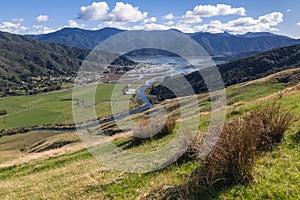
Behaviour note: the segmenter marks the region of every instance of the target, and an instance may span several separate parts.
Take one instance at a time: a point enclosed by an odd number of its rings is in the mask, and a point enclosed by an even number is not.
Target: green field
[[[48,124],[63,123],[73,123],[72,102],[71,100],[63,101],[61,100],[72,98],[72,89],[62,91],[46,93],[32,96],[15,96],[3,98],[0,98],[0,109],[7,109],[7,116],[0,116],[0,129],[4,129]],[[104,100],[110,100],[114,89],[116,90],[113,100],[128,100],[132,97],[129,95],[122,95],[122,90],[125,85],[107,84],[99,84],[95,96],[95,101]],[[97,117],[103,117],[111,114],[111,102],[101,102],[96,107]],[[93,97],[92,94],[92,90],[87,86],[78,97],[86,100],[84,104],[89,105]]]

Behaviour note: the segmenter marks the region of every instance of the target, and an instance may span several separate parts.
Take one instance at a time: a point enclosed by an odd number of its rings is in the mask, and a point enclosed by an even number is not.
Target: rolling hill
[[[3,32],[0,32],[0,79],[1,87],[17,85],[30,82],[32,77],[43,76],[51,76],[72,75],[78,70],[82,62],[89,53],[90,51],[86,49],[81,49],[73,47],[69,47],[52,43],[47,43],[21,36]],[[131,62],[127,58],[122,56],[114,64],[127,64]],[[101,56],[109,54],[101,51]]]
[[[230,62],[217,66],[220,72],[222,78],[226,87],[232,85],[264,77],[283,70],[297,68],[300,66],[299,56],[300,58],[300,45],[292,45],[294,46],[285,47],[272,50],[253,56]],[[198,71],[185,75],[186,79],[190,84],[193,88],[196,94],[208,91],[205,83]],[[173,93],[168,89],[161,85],[157,85],[151,89],[151,94],[157,96],[158,100],[162,100],[175,97]],[[168,85],[177,85],[174,87],[181,87],[181,91],[186,91],[183,85],[178,85],[179,82],[176,77],[165,80]],[[208,67],[202,70],[210,70]],[[184,96],[189,94],[183,94]]]

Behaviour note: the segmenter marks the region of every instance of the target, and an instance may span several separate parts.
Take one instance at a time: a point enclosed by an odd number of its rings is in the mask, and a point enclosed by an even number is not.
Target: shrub
[[[134,129],[132,134],[133,136],[131,142],[134,146],[138,145],[150,140],[154,139],[158,139],[163,137],[173,132],[176,123],[175,119],[171,118],[167,118],[164,124],[162,119],[156,119],[152,122],[152,124],[150,120],[145,120],[139,123],[137,127]]]
[[[281,105],[277,104],[269,104],[269,105],[255,109],[246,115],[244,119],[234,119],[225,124],[221,133],[218,141],[211,152],[204,159],[204,168],[203,179],[206,185],[211,185],[219,180],[229,180],[233,183],[246,183],[252,179],[252,172],[255,161],[260,152],[266,150],[273,148],[277,144],[282,141],[284,134],[288,127],[293,121],[293,116],[287,111],[283,109]]]
[[[288,111],[283,108],[281,104],[271,103],[273,104],[269,104],[264,107],[259,107],[250,112],[248,116],[247,115],[245,120],[249,121],[254,118],[258,118],[260,121],[262,127],[259,136],[257,143],[257,148],[262,151],[271,149],[277,144],[283,141],[284,133],[292,122],[294,121],[294,116]]]
[[[245,122],[239,119],[236,119],[226,123],[220,135],[219,140],[213,149],[209,154],[204,160],[204,180],[207,185],[211,185],[215,182],[219,180],[225,179],[234,182],[240,182],[244,183],[249,181],[252,178],[251,173],[255,162],[256,142],[258,135],[260,127],[255,122],[251,121],[247,121]]]
[[[7,111],[5,109],[1,109],[3,110],[0,110],[0,115],[7,115]]]

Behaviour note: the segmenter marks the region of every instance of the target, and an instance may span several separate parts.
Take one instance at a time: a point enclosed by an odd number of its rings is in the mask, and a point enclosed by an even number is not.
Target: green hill
[[[226,87],[232,85],[264,77],[280,71],[294,68],[298,68],[300,65],[300,45],[292,45],[294,46],[285,47],[269,51],[253,56],[230,62],[217,66],[220,72],[222,78]],[[208,91],[203,79],[198,71],[185,75],[186,79],[190,84],[193,88],[196,94]],[[165,87],[159,85],[152,88],[151,94],[157,96],[157,100],[162,100],[175,97],[173,93]],[[179,85],[176,77],[165,80],[168,85],[172,85],[175,87],[180,88],[181,91],[186,91],[184,85]],[[208,71],[211,69],[207,68],[202,71]],[[187,93],[182,95],[188,95]]]
[[[60,76],[70,76],[75,74],[81,65],[82,62],[90,52],[89,50],[82,49],[43,42],[18,35],[2,32],[0,32],[0,79],[1,89],[8,87],[18,86],[32,83],[32,77],[53,76],[55,77]],[[131,64],[133,63],[125,57],[121,57],[113,63],[118,64],[124,65]],[[103,57],[111,55],[102,51],[99,59],[105,59]]]

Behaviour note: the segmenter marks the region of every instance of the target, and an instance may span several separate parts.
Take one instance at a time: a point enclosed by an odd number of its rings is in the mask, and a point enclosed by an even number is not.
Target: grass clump
[[[293,116],[279,104],[272,103],[255,109],[248,114],[243,118],[234,119],[226,123],[222,131],[218,142],[210,153],[204,160],[204,170],[203,177],[206,184],[211,185],[219,180],[228,180],[233,183],[248,183],[252,178],[252,172],[257,156],[263,151],[272,149],[274,146],[282,141],[285,132],[293,121]]]
[[[273,149],[275,145],[283,141],[284,133],[288,128],[294,120],[294,116],[289,112],[287,110],[283,109],[282,105],[274,103],[273,104],[269,104],[266,106],[262,108],[257,108],[250,112],[249,116],[247,116],[247,120],[250,120],[255,118],[259,119],[259,122],[261,126],[260,132],[257,143],[257,148],[262,151],[267,150]]]
[[[136,146],[151,140],[159,139],[173,132],[174,129],[176,124],[176,120],[172,118],[167,118],[164,123],[164,121],[160,119],[156,119],[152,122],[152,124],[150,120],[145,120],[138,124],[138,126],[134,129],[132,134],[133,136],[131,142],[131,146]]]
[[[233,182],[248,182],[252,177],[252,170],[255,162],[256,142],[258,135],[260,127],[258,126],[256,121],[244,121],[239,119],[235,119],[227,123],[224,127],[221,133],[219,140],[214,148],[206,158],[205,156],[204,163],[203,180],[206,185],[211,185],[220,180],[229,179]]]

